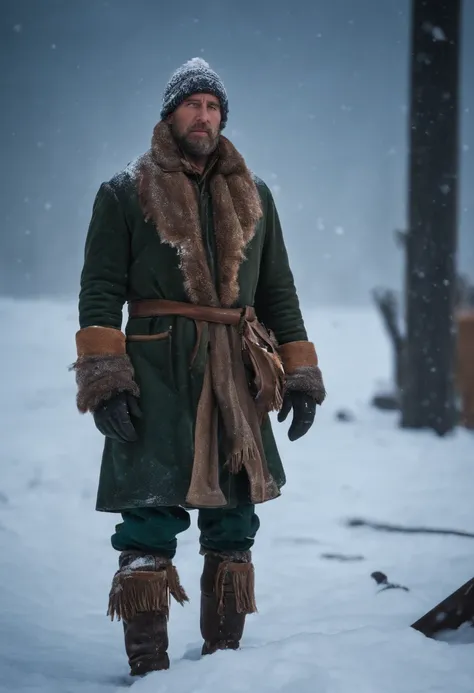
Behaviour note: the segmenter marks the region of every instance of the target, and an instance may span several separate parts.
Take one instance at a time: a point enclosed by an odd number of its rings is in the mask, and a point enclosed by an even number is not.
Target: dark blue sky
[[[204,57],[223,78],[229,95],[230,117],[225,133],[245,155],[249,166],[274,189],[301,295],[305,300],[350,302],[366,300],[372,285],[384,283],[400,287],[402,258],[393,241],[393,230],[406,225],[407,116],[409,65],[409,0],[238,0],[208,0],[167,3],[160,0],[1,0],[0,54],[2,103],[0,137],[3,162],[1,178],[0,294],[77,293],[84,240],[96,187],[149,146],[152,128],[157,121],[165,82],[176,67],[196,54]],[[474,181],[474,127],[472,118],[474,82],[474,44],[468,41],[474,27],[474,1],[465,0],[463,48],[460,231],[460,266],[474,273],[474,209],[471,193]]]

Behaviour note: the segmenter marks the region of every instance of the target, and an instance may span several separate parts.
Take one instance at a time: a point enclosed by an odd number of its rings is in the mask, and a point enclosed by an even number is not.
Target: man
[[[308,340],[275,205],[267,185],[250,173],[243,159],[223,133],[228,115],[228,100],[222,81],[206,62],[195,57],[173,73],[164,93],[161,119],[155,127],[150,150],[98,189],[87,237],[79,301],[76,373],[78,411],[92,412],[96,426],[105,437],[96,510],[122,514],[111,541],[120,556],[110,593],[108,614],[123,621],[126,647],[132,676],[169,667],[167,623],[170,594],[180,603],[188,601],[172,561],[176,552],[177,535],[190,527],[189,508],[197,509],[203,567],[201,582],[201,628],[204,654],[239,647],[246,615],[256,611],[251,551],[260,524],[254,505],[278,497],[285,477],[267,413],[278,409],[280,422],[294,409],[288,437],[293,441],[308,432],[325,392],[314,346]],[[128,321],[122,333],[122,308],[128,302]]]

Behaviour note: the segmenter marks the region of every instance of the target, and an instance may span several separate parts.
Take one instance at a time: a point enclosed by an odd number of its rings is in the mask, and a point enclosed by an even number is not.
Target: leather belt
[[[245,322],[257,323],[256,314],[254,308],[249,306],[242,308],[225,308],[199,305],[183,302],[161,299],[140,299],[138,300],[128,301],[128,312],[129,318],[140,318],[155,317],[171,315],[184,317],[194,320],[197,332],[196,341],[191,355],[190,366],[194,363],[201,342],[203,323],[215,323],[229,325],[242,330]],[[136,340],[144,340],[141,335]]]
[[[209,322],[228,325],[239,326],[243,320],[250,322],[256,320],[256,316],[254,308],[249,306],[244,308],[226,308],[207,306],[202,306],[184,302],[161,299],[141,299],[128,302],[128,314],[130,318],[139,318],[154,317],[170,315],[185,317],[200,322]]]

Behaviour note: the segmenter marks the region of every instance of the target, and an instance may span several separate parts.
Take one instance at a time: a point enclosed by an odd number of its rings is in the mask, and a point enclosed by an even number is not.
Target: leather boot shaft
[[[202,654],[210,654],[221,649],[238,649],[244,630],[246,615],[256,611],[254,588],[254,567],[251,561],[251,552],[236,552],[229,554],[206,552],[204,558],[204,564],[201,580],[201,612],[200,619],[201,633],[204,640]]]
[[[125,650],[127,655],[130,668],[130,675],[135,676],[140,676],[153,671],[168,669],[170,665],[168,653],[168,626],[167,617],[164,613],[150,612],[139,612],[129,621],[123,621]]]
[[[168,624],[170,601],[171,596],[181,604],[188,600],[187,596],[180,584],[177,572],[171,561],[154,554],[128,551],[121,554],[119,560],[119,569],[115,574],[110,592],[108,614],[111,618],[123,621],[125,648],[129,662],[131,675],[143,675],[150,672],[169,668],[168,645]]]

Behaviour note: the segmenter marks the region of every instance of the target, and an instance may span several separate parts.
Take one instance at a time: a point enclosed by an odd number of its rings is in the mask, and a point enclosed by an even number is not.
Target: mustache
[[[194,132],[198,131],[205,132],[210,135],[212,135],[212,130],[209,128],[203,125],[201,126],[195,125],[197,126],[193,126],[190,130],[189,128],[188,133]]]

